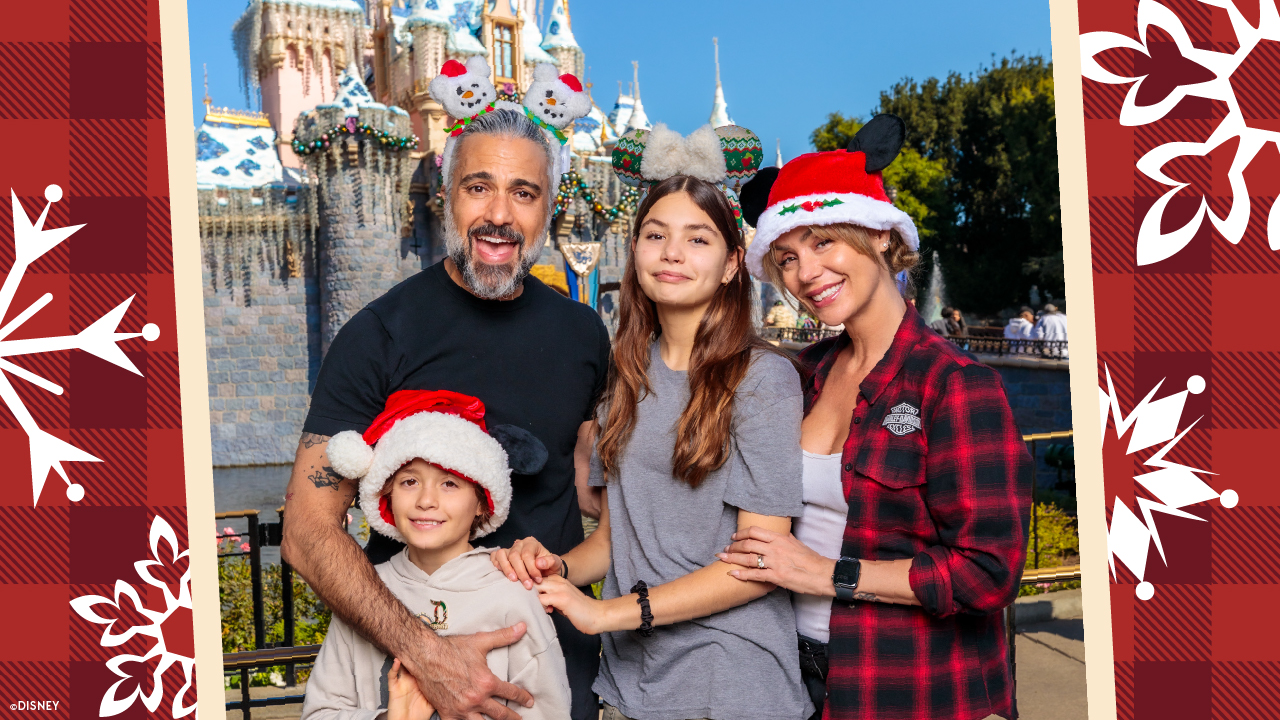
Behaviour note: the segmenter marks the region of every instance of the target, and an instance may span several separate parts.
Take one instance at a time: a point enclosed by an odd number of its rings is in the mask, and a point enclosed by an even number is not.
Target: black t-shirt
[[[363,432],[383,409],[388,395],[403,389],[449,390],[477,397],[486,405],[486,425],[512,424],[528,429],[546,445],[549,457],[544,470],[535,476],[512,475],[513,495],[510,516],[499,529],[479,541],[484,546],[507,547],[516,539],[532,536],[557,555],[569,550],[584,540],[576,494],[573,454],[580,424],[591,418],[594,403],[605,384],[610,348],[607,330],[593,308],[563,297],[532,276],[525,279],[521,296],[508,302],[479,299],[454,283],[440,262],[405,280],[352,317],[338,332],[321,366],[303,431],[329,436],[344,430]]]

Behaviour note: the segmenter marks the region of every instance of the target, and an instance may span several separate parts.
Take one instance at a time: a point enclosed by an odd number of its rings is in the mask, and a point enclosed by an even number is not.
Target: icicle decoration
[[[236,21],[232,31],[233,49],[238,61],[241,87],[245,94],[246,103],[252,107],[254,94],[259,89],[258,59],[261,48],[261,32],[263,8],[261,0],[250,0],[245,13]]]

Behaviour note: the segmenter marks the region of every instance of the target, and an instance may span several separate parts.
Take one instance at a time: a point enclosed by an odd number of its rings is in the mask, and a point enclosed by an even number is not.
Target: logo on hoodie
[[[430,616],[426,613],[420,613],[416,616],[435,631],[448,629],[448,610],[445,602],[441,601],[428,600],[434,606]]]

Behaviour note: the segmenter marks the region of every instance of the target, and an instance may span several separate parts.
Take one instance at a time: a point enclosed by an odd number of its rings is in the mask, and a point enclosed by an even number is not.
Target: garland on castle
[[[596,200],[596,192],[577,171],[572,170],[562,175],[556,199],[556,207],[552,217],[562,214],[575,196],[581,197],[591,208],[594,212],[611,222],[617,218],[619,214],[632,214],[640,202],[641,194],[638,189],[628,187],[622,193],[618,203],[613,206],[608,206]]]
[[[372,136],[388,149],[397,150],[411,149],[418,145],[418,137],[413,135],[401,137],[379,130],[366,123],[357,124],[349,120],[346,124],[338,124],[321,133],[319,137],[309,142],[302,142],[296,135],[292,143],[292,150],[301,157],[329,147],[331,138],[335,140],[342,134],[350,134],[356,136],[358,140],[360,135]]]

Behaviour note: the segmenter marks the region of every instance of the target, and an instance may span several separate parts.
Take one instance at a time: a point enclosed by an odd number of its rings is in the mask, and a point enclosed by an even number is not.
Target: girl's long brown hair
[[[752,285],[744,263],[739,262],[736,274],[717,291],[697,330],[688,369],[690,399],[677,424],[672,475],[695,488],[728,460],[735,392],[748,370],[754,354],[760,351],[782,354],[756,334],[752,321]],[[607,387],[601,403],[608,408],[597,451],[606,475],[617,470],[619,459],[636,425],[636,408],[644,393],[652,392],[648,377],[651,343],[660,332],[655,304],[641,290],[635,263],[635,249],[641,226],[654,204],[665,196],[683,191],[711,219],[728,246],[730,258],[744,248],[744,240],[727,197],[713,184],[688,176],[676,176],[655,184],[637,210],[620,290],[619,319]]]

